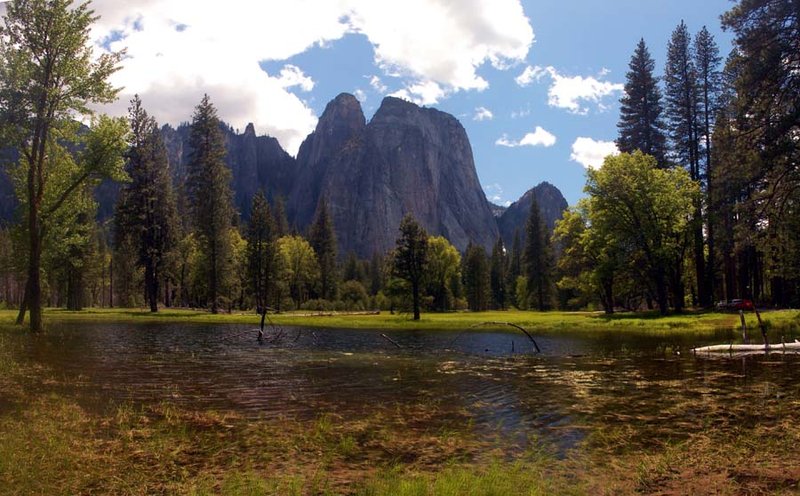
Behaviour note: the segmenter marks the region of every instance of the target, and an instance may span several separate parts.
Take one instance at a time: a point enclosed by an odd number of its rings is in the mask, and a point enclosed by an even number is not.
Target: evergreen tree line
[[[639,43],[630,61],[621,107],[617,145],[622,155],[607,158],[602,169],[588,172],[587,198],[569,210],[557,227],[556,237],[564,252],[558,263],[558,286],[574,306],[599,303],[608,313],[617,308],[657,307],[663,313],[690,305],[708,308],[718,301],[745,298],[776,306],[800,306],[800,177],[798,164],[800,127],[800,22],[796,1],[742,0],[722,17],[723,27],[735,34],[734,46],[724,65],[713,35],[704,27],[693,36],[683,21],[675,28],[668,44],[663,76],[655,76],[655,65],[643,39]]]

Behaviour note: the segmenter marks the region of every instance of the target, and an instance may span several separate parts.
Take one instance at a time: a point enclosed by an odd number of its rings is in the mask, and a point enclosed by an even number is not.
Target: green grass
[[[739,315],[734,313],[702,312],[687,312],[679,315],[661,316],[654,313],[621,313],[609,316],[596,312],[535,312],[510,310],[504,311],[441,313],[424,313],[420,321],[413,321],[408,315],[383,312],[377,315],[358,315],[336,314],[318,315],[292,312],[269,316],[276,325],[309,327],[390,330],[461,330],[486,322],[508,322],[519,325],[537,333],[555,333],[601,331],[632,331],[648,333],[672,333],[677,332],[702,333],[739,328]],[[204,311],[164,309],[155,314],[139,309],[89,309],[75,313],[58,309],[48,309],[45,313],[45,324],[64,322],[165,323],[173,322],[204,324],[247,324],[258,325],[259,317],[253,313],[212,314]],[[790,333],[800,330],[800,312],[793,310],[763,312],[762,317],[771,331]],[[0,325],[12,323],[16,312],[0,309]],[[747,317],[748,328],[755,330],[757,326],[756,316],[750,313]],[[484,329],[507,329],[504,325],[495,324],[480,327]]]

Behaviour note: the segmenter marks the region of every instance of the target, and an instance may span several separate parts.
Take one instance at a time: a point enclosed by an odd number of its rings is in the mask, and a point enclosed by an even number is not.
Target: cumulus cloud
[[[523,138],[517,141],[510,140],[505,134],[494,143],[498,146],[510,147],[533,146],[552,147],[557,141],[556,136],[544,129],[540,126],[536,126],[534,131],[526,134]]]
[[[492,120],[494,116],[490,110],[482,106],[475,109],[475,113],[473,117],[473,120],[477,121]]]
[[[305,93],[313,90],[315,83],[311,78],[305,75],[301,69],[296,66],[288,64],[280,72],[280,77],[278,78],[283,88],[289,88],[299,86]]]
[[[364,35],[373,46],[376,65],[386,74],[402,78],[400,96],[422,104],[432,104],[456,91],[485,89],[489,84],[476,73],[485,62],[501,68],[524,59],[533,41],[533,32],[519,0],[467,0],[455,4],[447,0],[408,0],[395,8],[370,0],[274,0],[267,2],[228,0],[222,9],[218,3],[189,0],[95,0],[91,6],[101,17],[91,33],[98,46],[115,50],[128,48],[123,69],[114,75],[114,83],[124,88],[120,101],[105,111],[124,115],[131,95],[139,93],[150,112],[160,121],[175,124],[188,119],[204,92],[210,94],[222,118],[238,128],[253,120],[258,130],[276,136],[290,153],[296,153],[302,139],[315,127],[316,115],[294,92],[312,91],[315,82],[294,65],[285,65],[278,74],[268,74],[261,69],[260,62],[286,60],[315,46],[324,46],[350,33]],[[377,76],[369,83],[382,95],[389,91]]]
[[[522,73],[515,78],[515,82],[521,87],[525,87],[531,84],[532,82],[540,80],[545,73],[544,69],[538,66],[527,66]]]
[[[340,0],[344,4],[349,4],[348,22],[353,31],[364,34],[374,45],[376,62],[387,71],[411,76],[420,81],[435,81],[454,91],[468,89],[485,89],[489,83],[477,74],[476,69],[486,62],[503,69],[507,64],[524,60],[534,39],[533,31],[519,0],[467,0],[456,2],[445,0],[406,0],[393,6],[371,0]]]
[[[600,80],[609,74],[608,69],[603,68],[598,75],[599,79],[592,76],[568,76],[561,73],[553,67],[528,66],[515,80],[519,86],[524,87],[539,81],[547,75],[551,81],[548,93],[548,104],[553,107],[565,109],[572,113],[585,115],[590,111],[586,103],[595,103],[601,112],[608,108],[604,102],[606,98],[611,97],[623,91],[624,84]]]
[[[590,168],[597,169],[601,167],[605,158],[610,155],[615,155],[619,154],[616,144],[612,141],[597,141],[591,138],[585,137],[578,137],[572,145],[572,151],[570,159],[581,164],[586,168]]]

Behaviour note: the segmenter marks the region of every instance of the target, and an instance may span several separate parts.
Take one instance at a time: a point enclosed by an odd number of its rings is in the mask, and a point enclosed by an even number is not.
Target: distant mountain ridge
[[[542,183],[507,208],[489,204],[480,185],[469,141],[463,126],[453,115],[391,97],[386,97],[372,119],[367,122],[357,98],[344,92],[328,103],[315,129],[302,144],[296,159],[284,151],[276,139],[268,136],[257,136],[251,123],[241,134],[222,124],[227,150],[226,160],[231,169],[235,206],[245,222],[249,217],[250,202],[259,189],[272,201],[282,196],[286,202],[290,225],[298,232],[305,233],[323,199],[328,203],[335,227],[341,256],[351,251],[362,257],[385,252],[394,247],[399,222],[406,213],[412,213],[431,235],[443,235],[461,251],[471,242],[490,249],[500,235],[510,247],[515,229],[524,229],[532,197],[536,198],[550,228],[568,205],[559,190],[548,183]],[[189,124],[182,124],[176,128],[166,125],[161,130],[168,152],[172,176],[179,192],[185,179],[189,152]],[[97,191],[100,218],[112,216],[119,185],[105,182]],[[15,203],[8,178],[0,170],[0,219],[10,220]]]

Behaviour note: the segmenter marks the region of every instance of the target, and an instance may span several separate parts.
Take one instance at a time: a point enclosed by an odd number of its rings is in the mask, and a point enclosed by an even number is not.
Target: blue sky
[[[103,110],[123,115],[131,94],[140,93],[147,109],[161,121],[175,124],[187,120],[203,92],[209,92],[222,117],[241,130],[251,120],[259,133],[274,135],[293,154],[329,101],[342,91],[357,95],[369,120],[385,95],[393,94],[451,113],[465,126],[472,145],[478,174],[489,199],[499,203],[511,202],[542,180],[556,184],[571,204],[581,197],[586,167],[597,164],[616,136],[619,101],[629,59],[638,40],[644,36],[661,74],[668,38],[682,18],[694,34],[705,24],[716,38],[724,58],[730,49],[731,35],[720,30],[719,16],[733,5],[727,0],[270,0],[263,2],[228,0],[223,10],[218,3],[183,0],[97,0],[92,4],[102,17],[93,34],[100,47],[128,50],[128,57],[115,82],[124,88],[121,101]]]

